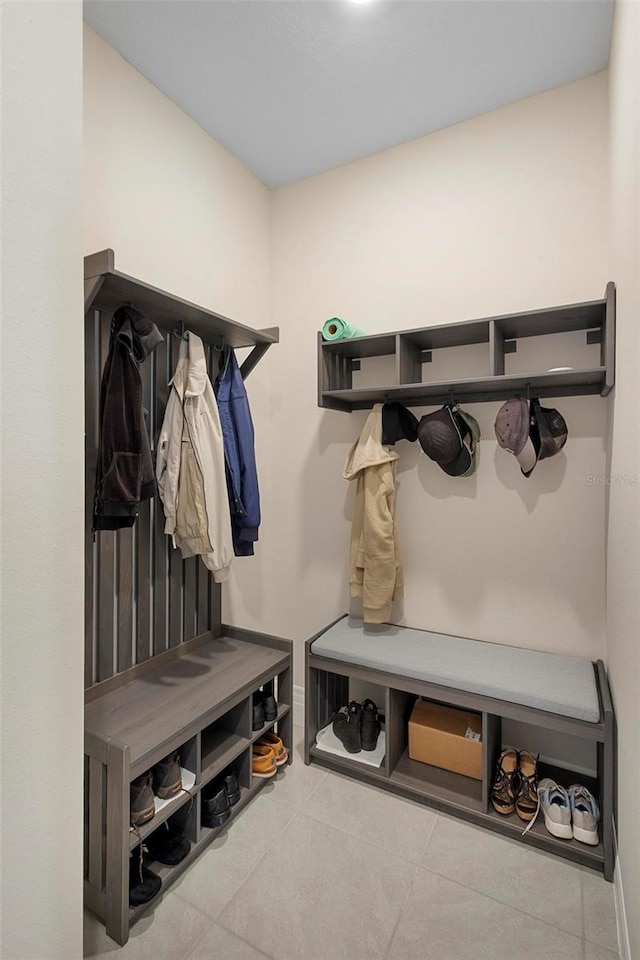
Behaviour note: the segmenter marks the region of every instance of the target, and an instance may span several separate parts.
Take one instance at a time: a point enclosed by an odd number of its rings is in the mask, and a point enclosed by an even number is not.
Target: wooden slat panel
[[[151,582],[152,547],[151,542],[152,501],[142,504],[134,532],[134,553],[136,564],[134,572],[135,588],[136,635],[135,640],[135,663],[141,663],[151,656],[152,587]],[[153,448],[155,436],[154,422],[156,414],[153,389],[154,353],[140,366],[143,394],[143,402],[150,439]]]
[[[210,602],[209,591],[210,577],[209,572],[201,560],[196,559],[197,567],[197,620],[196,633],[199,634],[204,632],[209,629],[210,621],[209,617],[210,611]]]
[[[168,641],[171,648],[182,642],[183,634],[183,613],[182,609],[183,589],[183,561],[179,549],[171,549],[169,556],[169,624]]]
[[[184,564],[184,588],[183,611],[184,615],[183,630],[183,640],[188,640],[193,638],[197,633],[197,625],[196,621],[197,607],[197,569],[196,564],[202,565],[198,557],[193,557],[186,560]]]
[[[118,531],[117,538],[117,607],[118,611],[117,632],[118,659],[116,671],[120,672],[132,666],[133,660],[133,530],[129,528]]]
[[[151,604],[152,600],[151,575],[151,503],[143,505],[138,519],[135,533],[136,539],[137,584],[136,589],[136,651],[135,662],[139,663],[151,657],[151,623],[152,611]]]
[[[152,656],[168,649],[167,629],[168,625],[168,553],[170,541],[164,532],[164,515],[161,501],[158,495],[153,504],[153,548],[152,567],[153,589],[153,631]],[[155,450],[158,435],[162,425],[169,389],[168,385],[171,374],[169,368],[169,354],[167,337],[152,354],[153,362],[152,380],[154,387],[155,398],[154,411],[154,435],[153,446]]]
[[[182,643],[183,633],[183,611],[182,607],[183,593],[183,561],[180,551],[171,547],[169,553],[169,582],[168,586],[169,594],[168,639],[168,647],[174,647]],[[167,335],[168,359],[169,364],[168,377],[172,376],[178,359],[181,339],[174,336],[172,332]]]

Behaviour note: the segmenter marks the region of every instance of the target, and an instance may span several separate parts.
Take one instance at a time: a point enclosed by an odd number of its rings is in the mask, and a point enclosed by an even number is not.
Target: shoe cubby
[[[251,699],[251,715],[253,719],[253,707],[261,698],[274,696],[276,703],[276,717],[266,720],[260,728],[254,730],[252,722],[250,738],[253,743],[277,724],[278,724],[289,741],[291,737],[292,680],[290,668],[287,668],[272,677],[257,690],[253,692]]]
[[[146,868],[159,877],[162,885],[156,895],[146,903],[129,907],[130,915],[130,923],[133,923],[156,903],[170,882],[183,872],[191,861],[198,842],[197,819],[197,797],[195,795],[169,818],[155,829],[146,837],[143,846],[143,863]],[[189,848],[182,859],[175,863],[167,863],[157,857],[154,847],[154,841],[161,841],[165,832],[179,837],[188,842]],[[139,846],[131,852],[129,869],[138,870]]]
[[[548,728],[507,720],[499,715],[488,715],[488,728],[487,749],[488,763],[484,784],[483,812],[504,832],[520,837],[528,824],[515,813],[505,815],[497,812],[491,802],[491,790],[500,753],[507,747],[527,751],[537,758],[538,781],[548,777],[567,789],[576,783],[585,786],[597,800],[600,810],[605,809],[604,772],[601,749],[596,741],[588,740],[566,733],[559,733]],[[560,839],[552,836],[546,829],[541,811],[527,835],[554,852],[582,861],[586,858],[597,864],[602,864],[604,857],[602,829],[602,820],[599,826],[599,843],[591,847],[572,839]]]
[[[251,736],[251,698],[244,698],[232,708],[203,729],[201,733],[201,762],[200,783],[204,784],[216,776],[241,752],[248,746]]]
[[[177,810],[190,801],[195,790],[198,776],[199,742],[199,736],[194,736],[180,745],[176,748],[180,758],[180,768],[182,784],[182,789],[173,797],[162,799],[154,793],[154,816],[145,823],[135,828],[130,826],[129,835],[129,845],[131,850],[152,833],[162,824],[174,815]],[[149,768],[153,773],[153,764]],[[165,756],[175,751],[171,750]],[[131,781],[137,779],[132,776]]]
[[[447,810],[451,804],[458,809],[479,812],[483,809],[483,793],[484,779],[479,779],[411,758],[409,754],[409,721],[418,697],[414,694],[392,688],[387,688],[387,742],[386,771],[389,781],[404,791],[421,796],[438,809]],[[482,763],[484,768],[485,742],[482,738]],[[430,703],[440,703],[429,699]]]
[[[202,785],[198,793],[198,804],[196,813],[198,841],[210,841],[225,828],[231,825],[239,813],[259,788],[253,789],[251,774],[251,751],[249,746],[245,746],[244,750],[230,763],[222,769],[215,778]],[[202,815],[204,800],[213,790],[223,782],[225,776],[232,773],[236,776],[240,792],[240,798],[230,809],[230,817],[225,823],[215,826],[207,826],[202,823]]]

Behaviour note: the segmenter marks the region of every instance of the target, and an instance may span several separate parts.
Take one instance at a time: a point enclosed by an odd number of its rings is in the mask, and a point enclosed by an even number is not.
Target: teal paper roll
[[[323,326],[322,331],[323,338],[328,341],[352,338],[367,335],[362,331],[353,327],[345,321],[337,317],[335,317],[326,321]]]

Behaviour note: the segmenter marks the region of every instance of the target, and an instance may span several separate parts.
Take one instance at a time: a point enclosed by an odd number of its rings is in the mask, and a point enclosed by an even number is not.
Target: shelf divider
[[[409,337],[405,335],[396,335],[396,378],[398,384],[405,384],[420,383],[422,379],[422,373],[420,355],[420,347]]]

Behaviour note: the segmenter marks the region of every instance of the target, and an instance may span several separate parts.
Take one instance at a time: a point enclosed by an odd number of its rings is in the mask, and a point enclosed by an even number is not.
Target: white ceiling
[[[374,0],[365,4],[338,0],[85,0],[85,20],[137,69],[270,186],[275,187],[345,163],[603,69],[608,61],[613,9],[613,0]]]

